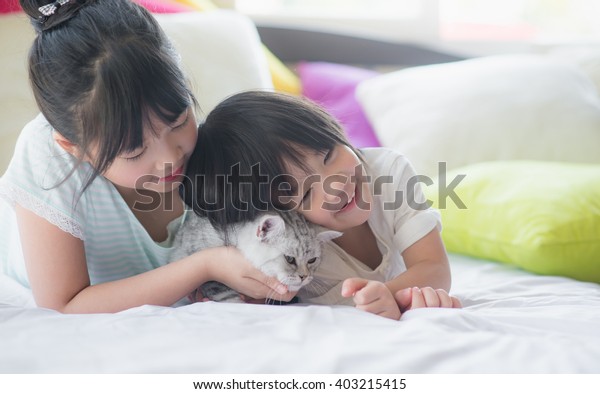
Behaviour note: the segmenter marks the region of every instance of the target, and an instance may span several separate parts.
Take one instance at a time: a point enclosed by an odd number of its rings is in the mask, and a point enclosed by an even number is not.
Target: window
[[[286,23],[326,29],[348,30],[395,40],[408,40],[439,43],[476,42],[527,42],[560,43],[576,41],[600,40],[600,24],[596,21],[600,12],[600,1],[596,0],[391,0],[230,0],[236,9],[253,17],[258,22]]]
[[[597,20],[597,15],[600,15],[600,3],[596,0],[505,0],[501,1],[491,0],[441,0],[440,5],[440,38],[446,41],[475,40],[494,41],[520,41],[558,43],[568,41],[576,41],[596,39],[600,38],[600,25]]]
[[[395,40],[429,41],[438,39],[438,19],[437,4],[439,0],[235,0],[232,5],[239,11],[251,16],[257,23],[272,24],[281,24],[328,30],[345,31],[381,38]]]
[[[389,18],[408,19],[416,17],[420,13],[422,2],[417,0],[345,0],[243,0],[235,0],[235,6],[240,11],[249,14],[300,16],[313,17],[344,18]]]

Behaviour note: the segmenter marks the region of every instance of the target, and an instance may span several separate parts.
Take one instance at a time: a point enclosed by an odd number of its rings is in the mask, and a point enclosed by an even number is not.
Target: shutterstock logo
[[[357,190],[363,190],[366,184],[372,196],[381,199],[385,211],[398,210],[404,203],[414,210],[427,210],[434,204],[422,192],[422,185],[431,186],[437,183],[437,200],[439,209],[446,209],[448,199],[460,209],[468,209],[456,192],[457,185],[467,176],[461,173],[448,182],[446,162],[439,162],[437,182],[430,177],[423,175],[413,175],[407,179],[400,174],[381,175],[376,177],[366,174],[362,165],[358,165],[352,175],[337,174],[324,177],[316,173],[299,179],[289,174],[278,175],[272,178],[260,171],[260,163],[253,165],[248,173],[242,173],[239,164],[232,166],[228,174],[220,174],[210,179],[201,173],[192,177],[184,176],[182,184],[192,188],[190,194],[205,211],[218,211],[229,207],[236,210],[247,211],[251,205],[254,210],[259,210],[274,206],[285,206],[287,210],[304,210],[319,209],[331,211],[337,211],[354,197],[357,208],[370,211],[372,202],[361,193],[353,193]],[[141,199],[134,203],[134,209],[146,211],[162,208],[168,210],[174,207],[174,201],[165,202],[163,194],[152,190],[152,185],[158,185],[160,181],[159,177],[147,175],[139,178],[135,186]],[[313,188],[317,188],[329,197],[317,201],[319,205],[315,207],[312,199],[304,199],[304,193]]]

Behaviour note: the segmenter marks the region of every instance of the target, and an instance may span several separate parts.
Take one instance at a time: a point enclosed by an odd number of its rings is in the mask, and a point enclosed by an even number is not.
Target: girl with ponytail
[[[253,298],[263,298],[276,289],[284,301],[292,298],[284,286],[253,268],[237,250],[227,247],[208,249],[178,261],[169,261],[172,238],[186,215],[178,189],[197,139],[195,101],[178,62],[178,56],[159,25],[149,12],[128,0],[19,0],[37,34],[29,54],[29,73],[32,90],[41,114],[29,123],[22,132],[9,168],[0,180],[0,222],[5,226],[0,236],[0,263],[4,272],[32,289],[37,305],[67,313],[114,312],[145,304],[173,305],[206,281],[215,280]]]

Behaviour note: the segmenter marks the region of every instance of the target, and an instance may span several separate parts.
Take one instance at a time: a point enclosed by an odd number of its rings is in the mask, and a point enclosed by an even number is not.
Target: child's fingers
[[[379,316],[385,317],[394,320],[399,320],[401,316],[401,313],[397,307],[393,308],[390,308],[386,310],[379,314]]]
[[[412,291],[411,309],[423,308],[427,306],[422,292],[418,287],[414,287],[413,286]]]
[[[410,288],[406,288],[395,292],[394,297],[401,312],[403,312],[409,309],[410,309],[412,300],[412,289]]]
[[[341,292],[342,297],[352,297],[359,291],[365,287],[369,282],[369,280],[361,278],[348,278],[343,282]]]
[[[383,294],[381,292],[377,287],[370,284],[359,290],[355,293],[353,297],[353,301],[358,305],[366,304],[370,304],[380,300]]]
[[[241,253],[236,247],[224,247],[225,257],[226,264],[218,265],[217,274],[214,279],[223,283],[240,293],[242,293],[257,299],[266,297],[274,291],[281,295],[285,295],[289,289],[275,278],[268,276],[260,270],[252,265]]]
[[[425,287],[421,289],[421,291],[423,295],[426,307],[440,307],[440,299],[438,294],[433,288],[429,287]]]
[[[452,308],[462,308],[462,305],[459,299],[455,297],[451,297],[452,303]]]
[[[375,281],[370,281],[357,278],[353,278],[345,281],[343,285],[343,294],[347,294],[347,296],[353,296],[353,300],[358,309],[387,318],[398,320],[401,314],[395,298],[385,284]]]
[[[393,301],[391,303],[387,303],[383,300],[379,299],[374,302],[368,304],[364,304],[356,305],[357,309],[384,317],[396,320],[400,318],[401,314],[397,306]]]
[[[416,287],[399,290],[394,296],[399,308],[402,313],[408,310],[412,309],[428,307],[455,308],[462,308],[461,301],[457,298],[449,295],[445,290],[441,289],[434,290],[432,287],[425,287],[421,289]]]
[[[256,274],[259,275],[254,279],[256,279],[278,294],[280,295],[284,295],[288,292],[288,288],[280,282],[274,277],[269,277],[261,272]],[[261,298],[259,297],[253,297],[256,298]]]
[[[440,301],[440,307],[443,308],[451,308],[453,307],[453,303],[452,299],[446,291],[442,289],[437,289],[436,291],[439,297]]]

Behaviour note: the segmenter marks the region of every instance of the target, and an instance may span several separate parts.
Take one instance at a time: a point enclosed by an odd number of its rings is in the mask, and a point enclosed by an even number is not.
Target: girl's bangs
[[[146,130],[157,133],[151,120],[154,117],[166,124],[171,124],[195,101],[191,92],[186,85],[184,76],[173,58],[147,53],[141,55],[139,51],[132,52],[120,57],[119,66],[121,72],[111,71],[112,79],[104,81],[104,98],[97,97],[96,104],[97,112],[104,113],[103,119],[99,119],[100,133],[106,133],[105,137],[96,139],[103,142],[101,149],[104,160],[108,163],[121,154],[134,151],[143,146]],[[120,97],[119,105],[109,98]]]

